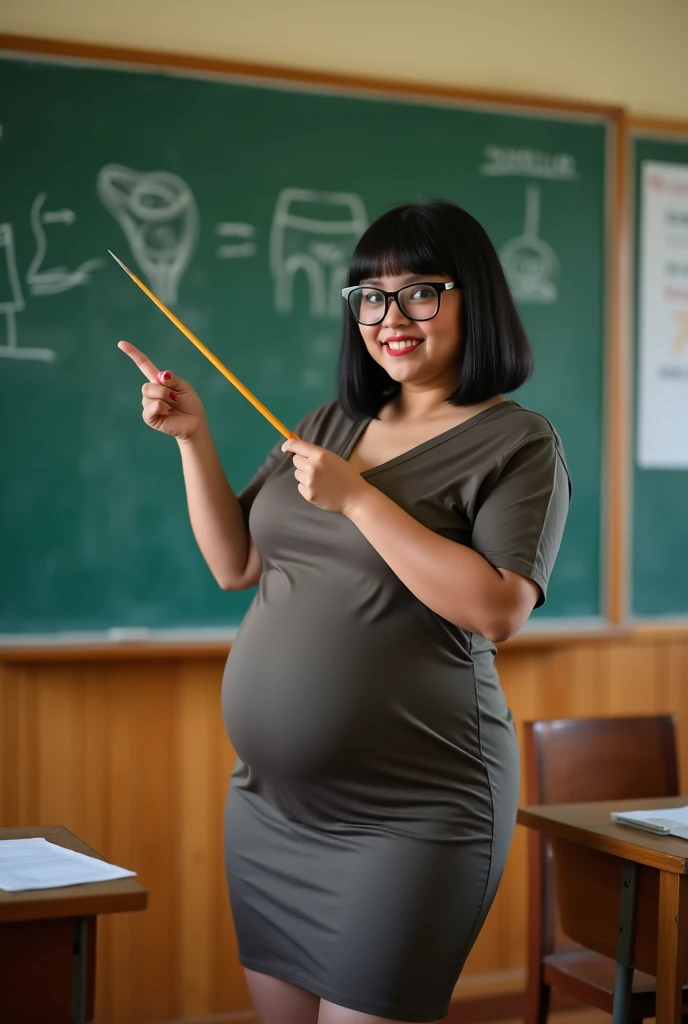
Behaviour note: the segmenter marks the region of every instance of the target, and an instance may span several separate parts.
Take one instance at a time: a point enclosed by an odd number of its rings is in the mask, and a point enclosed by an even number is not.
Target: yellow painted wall
[[[375,76],[543,94],[623,104],[633,112],[688,119],[688,0],[424,0],[153,0],[1,0],[0,31],[116,45],[133,46]]]

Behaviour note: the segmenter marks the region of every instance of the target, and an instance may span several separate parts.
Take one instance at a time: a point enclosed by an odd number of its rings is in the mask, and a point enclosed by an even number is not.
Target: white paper
[[[135,872],[110,864],[105,861],[63,848],[40,837],[0,841],[0,889],[13,892],[67,886],[86,883],[100,882],[134,876]]]
[[[642,166],[640,230],[639,285],[638,436],[637,441],[637,461],[642,468],[688,469],[688,165],[651,162],[644,162]]]
[[[616,819],[620,817],[632,820],[641,821],[653,821],[657,819],[665,819],[677,827],[683,828],[688,827],[688,805],[680,807],[675,807],[660,809],[655,808],[648,810],[628,811],[612,812],[612,818]]]
[[[688,805],[683,807],[661,808],[655,808],[647,810],[612,812],[610,817],[619,824],[643,829],[656,835],[669,835],[688,840]]]

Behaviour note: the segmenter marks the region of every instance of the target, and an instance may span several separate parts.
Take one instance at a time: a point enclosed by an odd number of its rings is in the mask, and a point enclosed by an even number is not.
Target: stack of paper
[[[67,886],[78,884],[100,882],[134,876],[135,872],[122,868],[52,843],[40,837],[0,841],[0,889],[13,892]]]
[[[619,823],[646,830],[661,835],[671,835],[681,838],[688,839],[688,805],[684,806],[661,809],[654,808],[647,810],[612,812],[611,816],[613,820]]]

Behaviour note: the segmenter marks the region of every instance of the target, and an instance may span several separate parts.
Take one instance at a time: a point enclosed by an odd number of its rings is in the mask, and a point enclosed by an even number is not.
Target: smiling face
[[[391,378],[409,390],[444,390],[448,396],[456,387],[458,382],[457,360],[460,343],[460,324],[461,294],[457,288],[441,293],[439,311],[431,320],[415,321],[401,311],[395,301],[390,302],[383,322],[370,326],[359,324],[360,332],[369,353]],[[430,274],[403,274],[360,281],[364,285],[373,285],[385,291],[392,291],[417,282],[447,282],[452,280],[450,275]]]

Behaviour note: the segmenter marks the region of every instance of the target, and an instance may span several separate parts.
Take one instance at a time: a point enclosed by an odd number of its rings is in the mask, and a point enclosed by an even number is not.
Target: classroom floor
[[[550,1014],[548,1018],[548,1024],[611,1024],[611,1016],[596,1009],[591,1010],[571,1011]],[[522,1018],[514,1018],[516,1019],[500,1022],[500,1024],[523,1024]],[[643,1024],[650,1024],[649,1020]]]
[[[569,1010],[565,1012],[550,1013],[547,1024],[611,1024],[611,1016],[596,1009],[582,1009],[580,1010]],[[452,1007],[452,1011],[448,1019],[448,1024],[460,1023],[462,1019],[460,1009]],[[523,1024],[523,1019],[519,1017],[500,1020],[494,1024]],[[649,1018],[644,1024],[650,1024]],[[483,1024],[490,1024],[486,1020]]]

